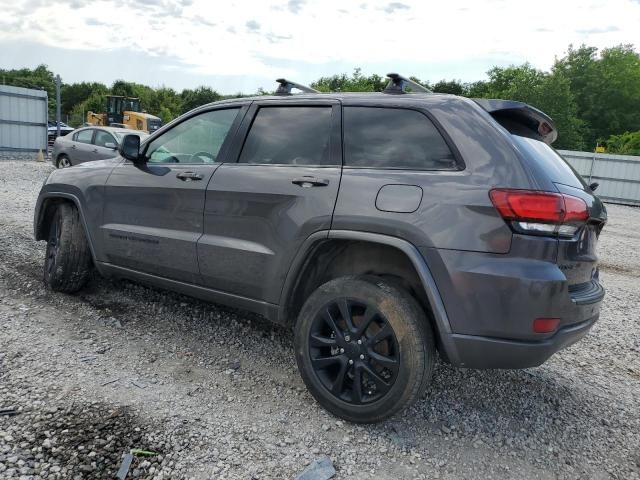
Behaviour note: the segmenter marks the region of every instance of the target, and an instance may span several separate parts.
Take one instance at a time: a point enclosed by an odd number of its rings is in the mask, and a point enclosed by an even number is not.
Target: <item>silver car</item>
[[[120,128],[102,127],[93,126],[80,128],[65,136],[61,136],[56,139],[53,146],[52,155],[52,163],[58,168],[63,168],[68,167],[89,161],[112,158],[118,155],[117,151],[123,137],[128,134],[133,134],[137,135],[142,139],[146,138],[148,134],[138,131]]]

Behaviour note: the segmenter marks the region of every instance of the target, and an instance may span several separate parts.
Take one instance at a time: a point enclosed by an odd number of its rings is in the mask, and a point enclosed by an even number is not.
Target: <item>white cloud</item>
[[[386,65],[393,71],[396,65],[415,65],[415,71],[405,72],[430,79],[426,65],[436,63],[464,63],[480,58],[520,61],[524,59],[541,68],[549,68],[555,56],[562,54],[570,43],[603,47],[623,43],[640,44],[640,4],[630,0],[614,0],[586,3],[580,0],[563,1],[511,2],[504,0],[437,2],[406,0],[394,2],[378,1],[312,0],[224,2],[205,0],[129,0],[17,1],[0,0],[0,8],[5,20],[0,19],[0,48],[3,41],[27,40],[50,46],[94,51],[127,49],[156,56],[160,64],[164,55],[180,61],[193,73],[205,75],[242,75],[266,78],[288,75],[303,79],[306,65],[332,63],[365,67],[369,64]],[[6,28],[17,21],[22,21],[22,28]],[[78,67],[90,69],[91,64]]]

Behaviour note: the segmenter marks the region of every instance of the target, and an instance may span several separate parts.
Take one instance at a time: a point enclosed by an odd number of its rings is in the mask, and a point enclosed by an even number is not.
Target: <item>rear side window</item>
[[[90,144],[91,143],[94,130],[92,129],[86,129],[88,130],[83,130],[77,133],[76,136],[75,141],[82,143]]]
[[[332,111],[331,106],[313,107],[294,107],[263,107],[258,110],[247,137],[239,159],[239,163],[266,164],[317,165],[332,165],[330,142],[331,137]]]
[[[428,117],[418,111],[396,108],[358,107],[344,107],[344,132],[345,166],[392,169],[431,170],[449,170],[457,168],[455,157],[440,133]]]
[[[397,108],[355,107],[344,107],[344,131],[345,165],[354,167],[393,168],[416,170],[453,170],[457,167],[455,157],[439,131],[427,116],[417,111]]]

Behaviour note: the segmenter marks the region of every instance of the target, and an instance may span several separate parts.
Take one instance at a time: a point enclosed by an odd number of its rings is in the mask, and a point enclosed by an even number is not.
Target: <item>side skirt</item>
[[[231,307],[249,311],[263,316],[273,323],[278,323],[279,305],[244,297],[211,289],[197,285],[169,279],[104,262],[96,262],[98,270],[105,276],[112,277],[126,278],[137,282],[172,291],[210,302],[225,305]]]

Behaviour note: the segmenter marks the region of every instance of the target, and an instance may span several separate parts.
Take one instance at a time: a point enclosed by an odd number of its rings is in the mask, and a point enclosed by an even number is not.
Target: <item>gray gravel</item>
[[[542,367],[520,371],[458,370],[439,363],[432,387],[418,404],[383,424],[357,427],[340,421],[323,411],[305,390],[294,364],[291,332],[272,326],[256,316],[123,281],[109,281],[93,276],[87,289],[75,296],[50,293],[42,285],[43,244],[32,240],[32,210],[40,186],[51,168],[48,164],[9,161],[0,164],[0,408],[15,407],[17,416],[0,416],[0,478],[114,478],[124,453],[135,447],[159,453],[151,457],[136,457],[127,478],[209,478],[278,479],[295,477],[314,461],[329,455],[337,471],[336,478],[572,478],[640,478],[640,341],[638,326],[640,291],[640,209],[609,205],[610,221],[601,238],[602,279],[608,291],[600,321],[587,338],[554,357]]]

